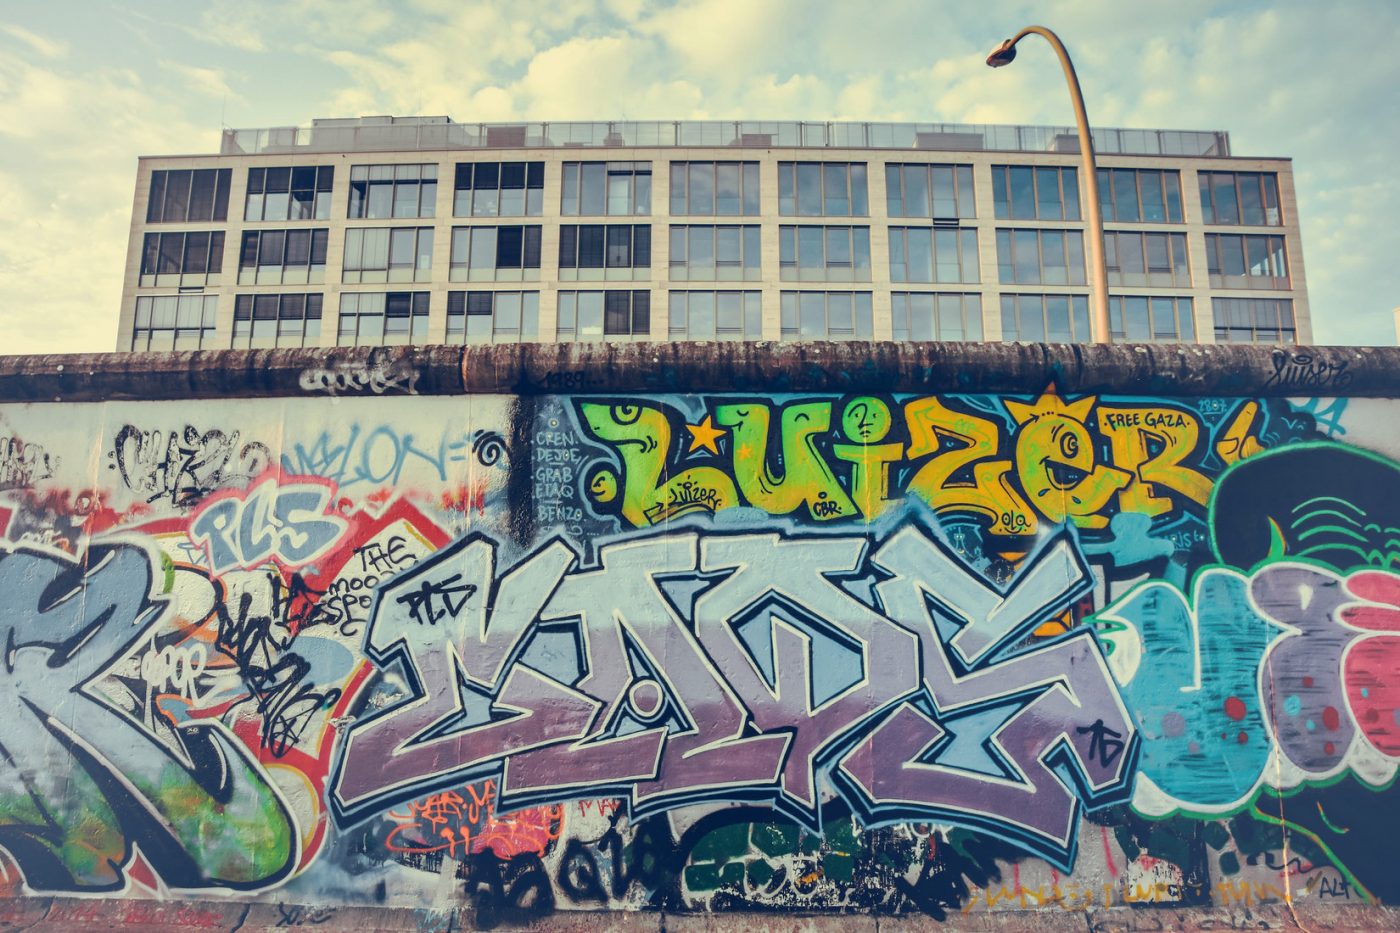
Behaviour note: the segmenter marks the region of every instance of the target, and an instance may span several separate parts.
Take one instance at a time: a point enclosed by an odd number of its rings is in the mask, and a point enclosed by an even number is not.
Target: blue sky
[[[0,230],[0,353],[107,350],[113,347],[137,155],[217,151],[220,125],[240,127],[305,124],[316,116],[444,114],[465,122],[528,119],[830,119],[1069,124],[1072,116],[1054,56],[1042,43],[1024,45],[1014,67],[992,71],[981,63],[989,49],[1021,25],[1038,21],[1060,32],[1074,56],[1095,125],[1229,130],[1235,154],[1294,158],[1309,292],[1318,343],[1396,343],[1391,309],[1400,304],[1400,192],[1395,165],[1400,146],[1400,2],[1310,2],[1071,0],[1044,2],[916,0],[693,0],[681,4],[647,0],[286,0],[90,2],[54,0],[0,6]]]

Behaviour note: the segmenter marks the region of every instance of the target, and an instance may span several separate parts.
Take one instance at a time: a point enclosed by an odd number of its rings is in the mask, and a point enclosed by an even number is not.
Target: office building
[[[310,127],[226,131],[218,154],[144,157],[139,162],[117,344],[123,350],[539,341],[896,339],[1084,342],[1090,339],[1084,184],[1075,132],[1068,128],[915,124],[760,122],[664,122],[461,124],[442,117],[319,119]],[[1235,157],[1223,132],[1099,129],[1095,133],[1115,341],[1309,343],[1311,332],[1291,163],[1288,159]]]

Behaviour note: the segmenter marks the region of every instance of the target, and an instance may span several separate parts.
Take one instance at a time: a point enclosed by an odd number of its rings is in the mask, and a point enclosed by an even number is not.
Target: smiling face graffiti
[[[871,397],[861,397],[853,400],[846,407],[842,416],[842,425],[845,435],[852,443],[871,444],[881,442],[890,431],[892,420],[888,405],[880,399]]]
[[[1093,443],[1085,423],[1098,400],[1091,395],[1066,405],[1052,389],[1046,391],[1032,405],[1006,400],[1005,406],[1019,426],[1016,436],[1015,453],[1019,477],[1032,503],[1051,521],[1071,520],[1080,527],[1098,528],[1106,525],[1106,518],[1096,514],[1115,493],[1129,483],[1132,474],[1097,462]]]

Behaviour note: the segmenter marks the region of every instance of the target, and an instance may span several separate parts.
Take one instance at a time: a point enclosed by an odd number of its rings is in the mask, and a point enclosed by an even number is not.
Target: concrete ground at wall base
[[[751,931],[755,933],[894,933],[930,929],[976,933],[1133,933],[1158,931],[1297,930],[1308,933],[1400,930],[1400,908],[1298,904],[1291,912],[1284,902],[1247,908],[1115,908],[1086,911],[1012,910],[998,913],[952,916],[942,923],[920,915],[892,917],[863,914],[711,913],[563,911],[537,921],[481,927],[471,907],[442,910],[196,901],[162,903],[145,900],[101,900],[66,898],[9,899],[0,906],[0,933],[79,931],[140,931],[144,933],[244,933],[301,928],[337,933],[446,933],[482,929],[548,931],[619,931],[623,933],[709,933],[713,931]]]

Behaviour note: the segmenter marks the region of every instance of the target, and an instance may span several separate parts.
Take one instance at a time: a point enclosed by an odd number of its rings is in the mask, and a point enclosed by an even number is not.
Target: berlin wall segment
[[[10,899],[118,897],[129,903],[255,902],[303,910],[470,906],[475,924],[512,923],[558,910],[849,911],[941,917],[1012,910],[1394,903],[1400,718],[1400,405],[1361,364],[1367,396],[1349,393],[1349,350],[1265,356],[1233,375],[1174,374],[1186,386],[1225,378],[1258,391],[1178,394],[1050,381],[1025,391],[912,390],[904,363],[886,387],[766,392],[699,383],[685,366],[665,375],[674,391],[618,390],[618,373],[570,375],[511,394],[446,394],[453,357],[429,373],[400,358],[306,357],[287,394],[242,399],[0,402],[0,753],[0,881]],[[1113,348],[1119,371],[1141,373],[1130,348]]]

